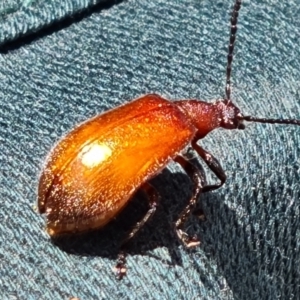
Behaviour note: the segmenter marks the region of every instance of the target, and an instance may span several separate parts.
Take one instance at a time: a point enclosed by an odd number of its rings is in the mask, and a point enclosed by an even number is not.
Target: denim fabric
[[[100,5],[108,1],[102,0],[71,0],[67,1],[55,0],[5,0],[0,2],[0,45],[10,42],[16,39],[47,28],[49,25],[61,22],[76,15],[78,16],[81,13],[92,7],[94,8],[98,5]]]
[[[295,126],[248,124],[244,131],[217,130],[199,143],[220,161],[228,177],[226,184],[220,189],[201,196],[198,207],[204,210],[206,222],[192,215],[186,225],[188,233],[200,236],[201,246],[188,250],[176,239],[173,224],[191,195],[192,185],[188,177],[178,165],[172,163],[152,181],[161,195],[161,202],[155,215],[130,245],[128,259],[128,276],[121,281],[115,279],[112,271],[120,243],[125,234],[147,210],[147,202],[142,192],[137,194],[119,217],[102,230],[77,237],[67,237],[53,243],[44,230],[44,218],[36,212],[37,185],[44,159],[55,142],[77,124],[99,113],[147,93],[158,93],[170,99],[200,99],[209,101],[224,96],[226,57],[229,34],[229,15],[234,1],[166,0],[152,0],[113,1],[103,6],[94,1],[6,1],[7,6],[1,9],[0,104],[0,285],[1,299],[68,299],[72,297],[88,299],[296,299],[300,297],[300,218],[299,214],[300,176],[300,128]],[[238,36],[233,67],[233,99],[247,116],[300,118],[300,58],[299,35],[300,29],[298,0],[253,1],[245,1],[240,12]],[[217,180],[207,172],[208,181]],[[75,14],[89,6],[83,15]],[[193,159],[195,164],[202,164],[201,160]],[[70,16],[66,24],[60,20]],[[12,14],[7,7],[16,7]],[[59,26],[48,25],[56,22]]]

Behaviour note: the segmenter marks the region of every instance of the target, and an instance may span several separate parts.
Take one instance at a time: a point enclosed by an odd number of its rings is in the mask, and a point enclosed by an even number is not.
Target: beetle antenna
[[[244,119],[242,120],[253,122],[265,123],[274,124],[288,124],[299,125],[300,127],[300,120],[294,119],[273,119],[261,118],[257,118],[250,116],[245,116],[241,118]]]
[[[234,45],[236,39],[237,25],[238,18],[239,12],[241,5],[242,0],[236,0],[235,5],[234,5],[231,17],[231,23],[230,36],[229,43],[227,60],[226,81],[226,85],[225,89],[226,99],[230,101],[231,87],[231,83],[230,81],[233,57]]]

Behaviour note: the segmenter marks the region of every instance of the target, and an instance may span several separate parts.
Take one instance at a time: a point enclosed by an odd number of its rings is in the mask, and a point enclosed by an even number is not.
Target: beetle
[[[148,182],[163,169],[172,160],[181,165],[194,184],[193,194],[188,204],[175,223],[176,232],[179,238],[186,247],[193,247],[199,244],[198,238],[188,236],[184,229],[185,222],[194,208],[200,194],[220,188],[226,182],[226,175],[217,159],[196,143],[214,129],[220,128],[241,130],[245,128],[244,121],[275,124],[289,124],[300,125],[300,120],[292,119],[269,119],[244,116],[231,99],[231,68],[236,37],[238,16],[242,1],[236,0],[232,12],[226,74],[225,98],[209,103],[199,100],[185,100],[171,101],[155,94],[146,95],[121,106],[106,112],[84,122],[61,139],[50,152],[42,170],[38,190],[38,209],[41,214],[46,214],[47,221],[46,228],[50,236],[54,237],[64,234],[71,234],[101,228],[117,216],[138,189],[144,190],[149,199],[149,209],[145,216],[136,225],[122,243],[116,267],[117,277],[122,278],[126,273],[126,256],[125,247],[127,242],[132,239],[154,213],[158,203],[160,193]],[[188,147],[193,148],[219,180],[216,184],[206,185],[204,171],[196,168],[188,159],[185,152]]]

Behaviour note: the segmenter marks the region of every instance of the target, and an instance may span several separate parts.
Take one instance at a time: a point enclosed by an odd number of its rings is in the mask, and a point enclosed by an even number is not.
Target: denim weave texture
[[[88,118],[148,93],[157,93],[170,100],[187,99],[199,99],[209,101],[224,97],[226,59],[229,36],[229,19],[234,1],[183,0],[138,0],[120,1],[73,0],[66,1],[10,0],[0,3],[0,299],[68,299],[74,296],[83,299],[300,299],[300,218],[299,214],[300,194],[300,128],[295,126],[256,124],[246,123],[246,130],[216,130],[198,143],[219,159],[227,175],[227,182],[218,190],[201,195],[197,208],[202,208],[206,217],[205,222],[194,215],[189,218],[185,228],[190,234],[200,236],[201,246],[187,250],[177,239],[173,225],[191,196],[192,182],[179,166],[172,162],[151,181],[162,197],[155,215],[129,245],[128,262],[128,276],[121,281],[115,279],[113,272],[119,245],[129,229],[144,215],[148,207],[145,195],[138,191],[122,213],[102,230],[75,237],[66,237],[53,244],[44,229],[45,219],[36,210],[37,189],[40,173],[47,154],[60,137]],[[232,78],[233,86],[232,99],[245,115],[274,118],[300,118],[300,8],[297,0],[244,1],[240,12]],[[204,165],[192,151],[193,163]],[[217,180],[207,169],[208,182]]]

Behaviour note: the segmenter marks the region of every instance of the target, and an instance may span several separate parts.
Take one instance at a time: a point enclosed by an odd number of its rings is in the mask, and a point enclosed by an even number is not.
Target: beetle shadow
[[[150,181],[160,194],[160,201],[154,215],[127,245],[126,252],[130,255],[138,255],[143,254],[154,257],[156,256],[146,252],[161,247],[166,247],[169,251],[171,259],[170,265],[182,265],[181,257],[177,250],[181,244],[176,234],[174,224],[181,212],[188,203],[192,190],[192,184],[187,175],[183,173],[171,173],[168,169],[164,169],[156,178]],[[68,235],[56,238],[51,238],[52,242],[62,250],[70,254],[82,256],[98,256],[116,260],[122,240],[127,236],[136,223],[140,221],[146,213],[149,207],[147,197],[140,191],[138,191],[121,213],[113,220],[102,229],[76,235]],[[189,234],[196,235],[199,228],[199,221],[195,226],[193,217],[191,217],[187,224],[192,224],[189,228]]]
[[[214,260],[218,268],[218,274],[224,277],[235,298],[240,299],[245,297],[246,287],[241,294],[240,274],[247,274],[250,269],[252,274],[258,274],[261,266],[257,262],[257,256],[251,247],[251,243],[247,242],[251,239],[243,226],[240,225],[235,211],[229,208],[224,201],[222,194],[217,192],[202,194],[196,208],[202,208],[207,219],[203,221],[193,214],[187,222],[186,227],[189,234],[199,236],[201,243],[200,247],[206,257]],[[128,245],[127,251],[128,255],[144,255],[148,257],[153,257],[165,265],[174,266],[183,266],[180,250],[181,243],[178,239],[174,229],[174,224],[181,212],[187,204],[192,191],[192,184],[187,175],[183,173],[171,173],[168,169],[164,169],[158,176],[151,181],[161,195],[161,199],[153,218],[149,220],[137,235]],[[120,244],[130,230],[144,215],[148,208],[148,202],[144,193],[138,192],[118,217],[102,229],[84,234],[64,237],[53,241],[61,250],[74,255],[95,256],[105,257],[112,260],[112,266],[116,261]],[[211,287],[211,279],[203,269],[203,265],[199,263],[199,255],[190,255],[190,259],[193,260],[193,266],[199,275],[203,285]],[[150,251],[160,247],[167,247],[171,261],[167,262],[160,257],[150,253]],[[257,286],[261,285],[259,277],[251,276],[251,286]],[[200,250],[196,248],[186,251],[195,252]],[[249,298],[253,291],[249,289]],[[251,201],[251,197],[244,200]]]
[[[152,217],[126,246],[126,251],[128,255],[146,255],[160,260],[162,259],[148,252],[157,248],[163,247],[167,247],[170,257],[170,261],[163,263],[172,266],[182,266],[182,260],[179,252],[179,248],[182,244],[179,240],[175,231],[175,224],[180,214],[187,205],[192,194],[193,184],[187,175],[183,173],[173,173],[166,169],[151,180],[151,184],[155,187],[161,197],[155,213]],[[132,229],[143,217],[149,208],[149,203],[145,194],[138,190],[137,192],[124,209],[117,217],[101,229],[85,233],[74,235],[68,235],[51,239],[54,244],[67,253],[80,256],[90,256],[105,257],[110,259],[116,261],[122,241]],[[202,220],[192,214],[188,219],[185,227],[189,235],[198,237],[202,240],[200,233]],[[214,202],[219,203],[218,196],[215,194],[212,196],[207,193],[201,195],[200,199],[196,208],[197,213],[202,209],[201,204],[206,201],[207,196],[214,198]],[[202,170],[202,167],[196,159],[191,159],[192,163]]]

